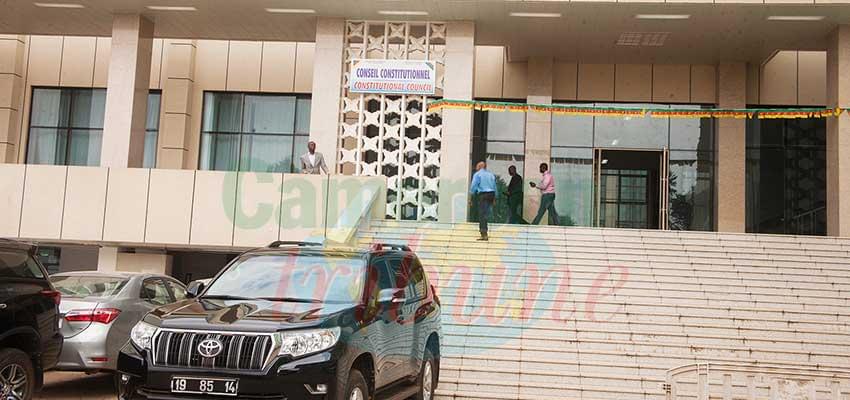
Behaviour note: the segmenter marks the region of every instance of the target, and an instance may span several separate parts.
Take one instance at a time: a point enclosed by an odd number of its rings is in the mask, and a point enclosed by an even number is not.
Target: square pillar
[[[179,169],[185,168],[196,169],[191,166],[186,165],[189,143],[197,137],[193,132],[191,128],[193,109],[194,77],[196,46],[195,40],[167,40],[163,43],[166,63],[163,72],[163,85],[159,136],[157,142],[156,168]]]
[[[473,126],[473,111],[464,109],[444,109],[442,116],[442,140],[440,160],[439,207],[439,222],[466,222],[469,187],[471,173],[470,166],[471,145]],[[475,41],[475,23],[468,21],[453,21],[446,24],[446,49],[443,97],[450,100],[472,100],[473,96]]]
[[[716,155],[716,176],[717,186],[715,203],[717,220],[717,230],[723,232],[744,232],[746,225],[745,215],[746,207],[745,195],[746,145],[746,124],[744,119],[717,119]],[[717,102],[719,108],[744,108],[746,104],[746,63],[721,63],[718,65]]]
[[[344,19],[328,18],[319,18],[316,24],[316,38],[313,62],[313,74],[310,129],[310,140],[316,142],[318,152],[323,153],[330,172],[336,171],[338,156],[337,142],[339,127],[342,88],[345,23]],[[296,149],[296,157],[307,152],[306,148]]]
[[[17,161],[18,148],[23,105],[26,58],[26,48],[28,37],[17,35],[0,35],[0,163],[13,163]]]
[[[827,123],[827,158],[826,162],[827,170],[827,233],[831,236],[850,237],[850,112],[846,111],[850,106],[850,25],[841,25],[830,35],[827,50],[827,107],[839,107],[845,111],[838,118],[828,118]]]
[[[541,192],[528,186],[527,182],[539,182],[542,178],[538,168],[541,163],[550,163],[551,155],[551,140],[552,118],[551,113],[527,112],[526,117],[525,141],[523,217],[531,223],[537,212],[540,204]],[[552,104],[553,86],[553,70],[554,60],[550,57],[530,57],[528,61],[528,81],[527,104]],[[547,224],[548,216],[541,219],[541,224]]]
[[[116,14],[113,19],[113,24],[105,112],[105,118],[101,154],[101,166],[122,168],[131,167],[141,167],[143,162],[147,101],[149,89],[154,26],[152,22],[139,14]]]

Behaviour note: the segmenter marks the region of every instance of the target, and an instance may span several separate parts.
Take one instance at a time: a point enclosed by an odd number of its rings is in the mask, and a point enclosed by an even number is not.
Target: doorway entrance
[[[629,150],[596,148],[594,152],[594,225],[600,227],[647,229],[668,229],[667,207],[668,201],[668,172],[669,154],[667,150]]]

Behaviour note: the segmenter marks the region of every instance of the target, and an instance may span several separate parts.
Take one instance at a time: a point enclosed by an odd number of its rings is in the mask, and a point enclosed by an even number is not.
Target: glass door
[[[594,225],[600,227],[647,229],[668,229],[667,211],[668,197],[668,169],[669,157],[666,150],[640,150],[594,149]]]

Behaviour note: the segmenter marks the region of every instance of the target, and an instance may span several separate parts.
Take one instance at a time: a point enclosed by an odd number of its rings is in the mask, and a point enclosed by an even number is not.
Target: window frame
[[[242,168],[243,137],[247,135],[277,137],[286,136],[292,139],[292,143],[290,167],[290,173],[296,173],[299,163],[295,147],[296,143],[295,137],[310,137],[309,128],[307,133],[297,133],[298,107],[299,100],[309,100],[312,108],[312,94],[241,91],[211,90],[204,90],[202,96],[201,121],[198,143],[199,154],[197,164],[197,170],[244,172],[253,172]],[[260,133],[244,132],[245,105],[247,96],[266,97],[295,97],[295,107],[293,115],[293,133],[288,133],[281,132],[275,133],[264,132]],[[209,131],[204,130],[205,112],[208,106],[207,94],[235,94],[240,96],[241,103],[239,119],[239,132]],[[212,168],[204,169],[202,165],[204,161],[203,145],[205,136],[210,137],[210,135],[226,135],[238,138],[238,149],[236,153],[236,169],[220,170]],[[215,152],[211,148],[210,152],[213,156],[209,166],[215,166]],[[265,171],[252,171],[256,172],[267,172]]]
[[[148,133],[155,132],[155,137],[152,158],[152,165],[147,168],[156,168],[157,162],[158,145],[159,143],[163,112],[163,91],[160,89],[150,89],[148,92],[148,97],[145,101],[149,101],[151,95],[159,95],[159,108],[157,111],[157,124],[155,129],[148,129],[147,124],[145,127],[145,137]],[[143,148],[143,163],[145,154]],[[149,114],[149,109],[145,114]],[[146,115],[146,121],[148,116]]]
[[[156,277],[151,277],[143,279],[139,292],[139,298],[143,301],[151,304],[157,307],[169,304],[175,301],[174,296],[170,289],[166,283],[162,278]],[[153,283],[155,285],[159,284],[163,287],[168,298],[166,302],[162,304],[158,304],[150,299],[143,297],[144,291],[144,286],[149,283]]]
[[[32,86],[30,93],[28,125],[26,134],[27,142],[24,158],[26,164],[39,164],[41,163],[31,163],[29,157],[29,152],[31,144],[32,129],[51,129],[56,130],[58,135],[62,135],[65,139],[65,147],[63,157],[61,163],[41,164],[45,165],[70,166],[68,162],[71,154],[71,137],[73,131],[101,132],[101,145],[105,127],[97,128],[88,128],[74,127],[71,122],[74,108],[74,95],[69,95],[67,126],[46,126],[33,124],[33,107],[36,90],[57,90],[61,92],[67,91],[70,93],[82,91],[92,91],[103,90],[105,97],[107,88],[93,87],[89,88],[85,87],[59,86]],[[105,119],[105,104],[104,106],[104,121]]]

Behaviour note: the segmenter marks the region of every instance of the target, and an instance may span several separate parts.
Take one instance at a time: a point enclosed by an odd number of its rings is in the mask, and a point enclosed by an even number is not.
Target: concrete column
[[[117,247],[100,247],[98,254],[98,266],[97,270],[101,272],[139,272],[154,273],[170,275],[172,267],[172,256],[162,253],[130,252],[123,252]]]
[[[14,163],[17,159],[18,147],[22,117],[26,66],[26,48],[28,37],[16,35],[0,35],[0,163]]]
[[[716,181],[717,179],[716,202],[717,230],[723,232],[745,232],[745,208],[746,127],[744,119],[717,119],[717,138],[716,142],[717,148]],[[718,65],[717,102],[719,108],[744,108],[746,104],[746,63],[722,63]]]
[[[850,114],[846,111],[837,118],[828,118],[827,125],[827,228],[829,236],[850,236]],[[850,108],[850,25],[840,25],[830,36],[827,51],[827,103],[829,107],[839,107],[846,110]]]
[[[331,172],[336,171],[339,150],[337,146],[342,85],[345,24],[344,19],[326,18],[319,18],[316,25],[316,35],[315,50],[313,62],[313,81],[311,106],[310,139],[317,143],[317,151],[322,153]],[[299,155],[307,149],[297,149]]]
[[[551,113],[529,112],[526,116],[525,149],[524,176],[526,182],[539,181],[541,177],[539,170],[540,163],[549,163],[551,156],[551,133],[552,117]],[[530,57],[528,61],[528,81],[527,103],[532,104],[552,104],[553,84],[553,57]],[[538,210],[541,197],[541,191],[528,187],[527,182],[524,191],[524,197],[523,214],[525,219],[531,223]],[[548,224],[548,216],[541,220],[541,224]]]
[[[470,175],[470,159],[473,122],[473,110],[445,109],[442,116],[442,139],[440,165],[439,222],[465,222],[467,218],[467,209]],[[475,23],[468,21],[447,22],[445,72],[443,98],[453,100],[471,100],[473,95],[475,43]]]
[[[113,23],[105,112],[104,132],[102,142],[101,165],[108,167],[141,167],[143,160],[147,102],[149,87],[154,26],[151,21],[138,14],[119,14],[114,16]]]
[[[160,130],[158,139],[157,168],[181,169],[186,168],[195,169],[186,165],[189,143],[197,138],[198,133],[191,130],[191,123],[193,111],[192,96],[195,82],[194,77],[196,46],[195,40],[168,40],[164,42],[166,63],[164,67]]]

